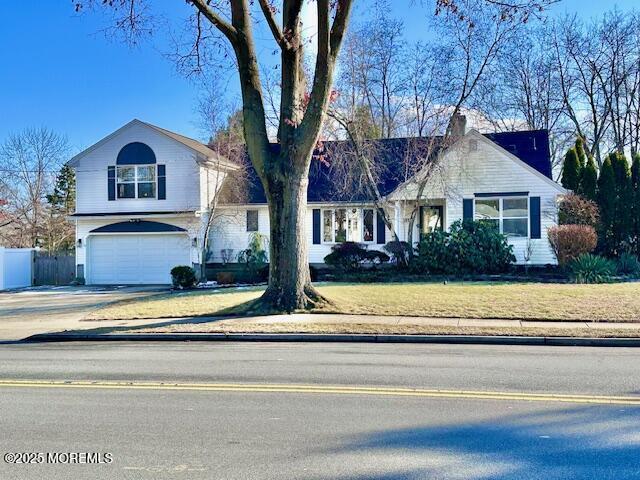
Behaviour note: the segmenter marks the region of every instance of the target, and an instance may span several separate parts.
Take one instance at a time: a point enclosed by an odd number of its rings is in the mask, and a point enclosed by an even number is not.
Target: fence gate
[[[74,255],[64,254],[48,254],[41,252],[37,252],[34,257],[34,285],[67,285],[75,279],[75,259]]]

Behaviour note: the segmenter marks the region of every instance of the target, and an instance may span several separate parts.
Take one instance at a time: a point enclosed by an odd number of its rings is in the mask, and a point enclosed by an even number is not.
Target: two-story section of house
[[[76,276],[84,278],[87,284],[170,284],[170,269],[177,265],[193,265],[200,261],[204,225],[209,203],[227,173],[236,166],[218,157],[215,152],[202,143],[138,120],[134,120],[71,159],[69,163],[75,170],[77,187],[76,210],[74,217],[76,225]]]

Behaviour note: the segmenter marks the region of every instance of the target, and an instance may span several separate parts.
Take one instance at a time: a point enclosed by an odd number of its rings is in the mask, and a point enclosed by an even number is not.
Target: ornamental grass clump
[[[611,281],[612,277],[616,272],[616,263],[604,257],[590,254],[582,254],[568,263],[572,278],[576,283],[587,284],[607,283]]]
[[[621,254],[617,261],[617,273],[621,275],[637,277],[640,273],[640,262],[638,259],[638,257],[630,253],[625,253]]]

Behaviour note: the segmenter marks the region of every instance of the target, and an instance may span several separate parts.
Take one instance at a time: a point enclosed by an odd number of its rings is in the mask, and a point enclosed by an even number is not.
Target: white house
[[[77,177],[76,236],[77,273],[89,284],[169,283],[169,270],[176,265],[197,265],[204,261],[211,262],[236,261],[237,253],[246,248],[253,231],[269,235],[269,217],[264,192],[252,171],[246,203],[218,206],[210,235],[207,259],[202,259],[202,242],[210,200],[236,166],[199,142],[138,120],[134,120],[70,160]],[[418,199],[421,172],[414,176],[407,175],[407,165],[412,162],[410,144],[428,139],[384,139],[376,151],[382,166],[377,180],[384,207],[394,223],[394,229],[401,240],[407,239],[411,213],[418,213],[412,239],[435,228],[448,228],[454,221],[465,218],[492,219],[513,245],[518,262],[528,261],[532,264],[555,263],[545,231],[557,221],[557,197],[567,192],[552,180],[547,131],[514,132],[485,135],[471,129],[440,154],[436,173],[431,172]],[[308,192],[307,237],[310,263],[321,263],[336,242],[357,241],[379,248],[392,238],[369,196],[357,189],[333,188],[340,180],[340,173],[333,170],[330,160],[312,164]],[[327,148],[327,155],[337,154],[346,142],[332,142],[336,148]]]

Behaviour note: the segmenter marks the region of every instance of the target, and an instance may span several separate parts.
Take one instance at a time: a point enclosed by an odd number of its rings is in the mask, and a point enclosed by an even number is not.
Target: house
[[[439,138],[377,140],[371,154],[377,167],[376,183],[393,230],[386,226],[367,189],[358,184],[357,174],[347,182],[345,172],[337,168],[337,157],[349,153],[349,142],[327,142],[317,161],[312,162],[308,192],[307,237],[310,264],[320,263],[338,241],[357,241],[379,249],[397,234],[401,241],[410,239],[408,228],[413,222],[412,241],[435,228],[448,228],[454,221],[469,218],[490,219],[507,236],[519,263],[542,264],[555,263],[545,231],[557,222],[557,198],[567,192],[552,180],[547,131],[513,132],[483,135],[474,130],[466,130],[463,122],[453,143],[445,147]],[[90,284],[169,283],[169,268],[181,264],[198,265],[202,262],[234,262],[255,231],[269,236],[269,215],[264,191],[254,171],[249,170],[246,195],[244,201],[219,205],[214,216],[207,249],[202,248],[210,201],[238,165],[219,156],[207,145],[141,121],[134,120],[70,160],[77,177],[76,228],[76,272]],[[411,169],[428,155],[439,159],[420,170]],[[425,168],[432,168],[428,177]]]

